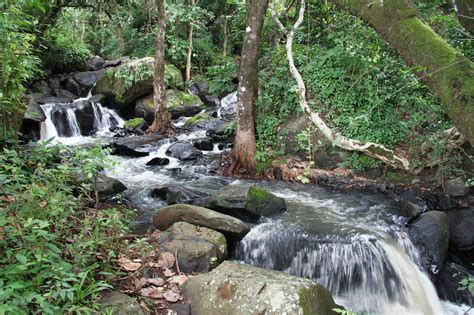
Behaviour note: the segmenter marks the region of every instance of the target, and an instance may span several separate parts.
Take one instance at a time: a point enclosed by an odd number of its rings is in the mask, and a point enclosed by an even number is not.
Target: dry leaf
[[[161,252],[158,257],[158,261],[157,263],[159,267],[163,269],[167,269],[171,268],[174,264],[175,262],[175,258],[173,254],[168,252]]]
[[[121,256],[118,261],[119,261],[119,265],[124,269],[128,271],[135,271],[137,270],[141,267],[141,263],[131,261],[130,259],[124,256]]]
[[[144,301],[140,301],[140,303],[139,303],[142,308],[148,313],[150,313],[150,309],[149,308]]]
[[[188,276],[184,275],[176,275],[166,281],[170,283],[176,284],[180,287],[188,280]]]
[[[165,282],[165,280],[161,278],[157,277],[159,278],[151,278],[147,279],[148,283],[158,286],[162,286]]]
[[[151,233],[149,237],[151,238],[149,239],[153,239],[158,240],[160,237],[162,233],[161,231],[157,230],[155,230],[155,231]]]
[[[168,302],[172,302],[173,303],[178,301],[181,297],[181,295],[177,293],[170,290],[167,290],[163,295],[163,296]]]
[[[140,279],[135,279],[134,282],[135,288],[137,292],[139,290],[148,284],[148,280],[145,278],[138,278]]]
[[[145,288],[141,289],[140,294],[141,295],[145,297],[153,298],[154,299],[158,299],[163,297],[163,288],[147,287],[149,288]]]
[[[169,269],[165,269],[164,272],[164,276],[169,277],[173,277],[171,276],[175,275],[175,273]]]
[[[5,202],[8,203],[15,203],[16,201],[15,197],[11,195],[1,195],[0,198],[0,200]]]

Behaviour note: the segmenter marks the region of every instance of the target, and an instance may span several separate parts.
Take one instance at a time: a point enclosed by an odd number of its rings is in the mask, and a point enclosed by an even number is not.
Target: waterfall
[[[348,237],[327,236],[321,237],[307,234],[292,228],[288,228],[278,223],[265,223],[255,227],[241,242],[236,253],[236,258],[254,266],[279,270],[314,280],[330,290],[334,295],[338,303],[350,307],[353,311],[364,312],[371,314],[444,314],[443,309],[435,289],[428,278],[411,258],[418,259],[418,253],[409,240],[401,234],[395,234],[400,241],[395,240],[387,234],[359,235]]]
[[[114,111],[104,107],[99,103],[84,99],[80,99],[75,102],[70,104],[49,104],[41,105],[47,119],[41,125],[41,140],[46,140],[52,137],[64,139],[65,138],[82,138],[85,128],[88,133],[93,132],[99,135],[106,135],[109,131],[111,127],[119,126],[123,126],[124,120]],[[92,120],[85,123],[81,126],[78,116],[82,115],[85,120]]]

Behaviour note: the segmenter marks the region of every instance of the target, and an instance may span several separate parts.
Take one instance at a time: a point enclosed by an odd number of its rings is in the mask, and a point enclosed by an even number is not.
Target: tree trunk
[[[166,25],[165,0],[156,0],[156,3],[158,11],[158,27],[156,37],[156,49],[154,67],[154,79],[153,84],[154,92],[153,99],[155,111],[155,115],[153,123],[147,132],[158,132],[169,133],[171,130],[171,116],[167,109],[165,78],[165,41]]]
[[[471,1],[473,0],[453,0],[453,1],[455,8],[456,13],[461,24],[472,34],[474,34],[474,2]]]
[[[227,27],[228,21],[228,17],[225,13],[224,17],[223,30],[224,39],[223,44],[223,57],[226,57],[227,55],[228,38],[229,36]]]
[[[247,0],[247,18],[245,34],[243,43],[239,76],[237,111],[236,119],[237,127],[233,155],[236,165],[245,169],[250,173],[255,172],[255,162],[254,157],[256,153],[255,127],[254,108],[256,99],[258,95],[258,65],[260,42],[263,25],[268,5],[268,0]]]
[[[186,66],[186,78],[185,80],[187,84],[190,81],[191,77],[192,54],[193,48],[193,22],[191,21],[189,25],[188,45],[187,61]],[[196,3],[195,0],[191,0],[191,5],[194,7]]]
[[[361,18],[373,26],[390,45],[395,49],[408,65],[424,67],[427,84],[433,92],[438,95],[449,116],[470,143],[474,145],[474,64],[457,51],[418,18],[415,9],[409,5],[408,0],[387,1],[375,0],[333,0],[339,7]]]

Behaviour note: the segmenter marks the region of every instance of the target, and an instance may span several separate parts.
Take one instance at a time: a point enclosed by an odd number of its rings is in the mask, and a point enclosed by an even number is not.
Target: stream
[[[314,280],[330,290],[338,303],[354,311],[376,314],[463,314],[470,307],[440,300],[432,283],[419,266],[419,254],[402,228],[402,218],[396,214],[394,201],[381,194],[354,192],[336,192],[328,188],[281,182],[258,181],[258,183],[286,201],[287,211],[279,215],[264,219],[253,226],[251,232],[238,244],[233,259],[255,266],[279,270]],[[206,137],[206,128],[202,127],[182,132],[174,139],[167,139],[138,147],[139,151],[150,152],[149,157],[129,158],[112,155],[114,166],[106,171],[106,175],[119,179],[128,189],[123,193],[138,210],[137,228],[142,230],[151,229],[153,210],[166,205],[165,201],[150,196],[153,188],[171,185],[181,186],[201,194],[212,194],[224,186],[257,182],[220,177],[214,174],[209,166],[214,158],[228,149],[221,150],[215,143],[212,151],[205,151],[200,159],[192,161],[181,161],[166,154],[169,147],[176,141],[192,141]],[[64,105],[58,104],[41,105],[47,117],[41,128],[41,139],[45,140],[54,136],[56,141],[69,145],[74,145],[96,141],[109,141],[113,135],[109,130],[115,126],[123,126],[123,120],[113,111],[94,103],[94,116],[95,136],[82,137],[78,131],[75,114]],[[221,110],[230,111],[235,105],[236,97],[234,92],[222,100],[216,116],[221,119]],[[147,162],[156,157],[168,158],[170,162],[164,166],[146,166]],[[63,119],[55,119],[51,113],[56,110],[64,111]],[[175,126],[180,131],[187,118],[174,121]]]

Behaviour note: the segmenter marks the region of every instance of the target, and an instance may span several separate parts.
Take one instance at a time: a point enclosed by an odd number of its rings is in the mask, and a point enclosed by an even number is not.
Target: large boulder
[[[95,55],[97,56],[94,56],[85,62],[88,68],[88,70],[93,71],[99,70],[104,68],[105,62],[105,61],[102,57]]]
[[[474,234],[473,230],[471,230],[474,226],[474,207],[470,208],[453,210],[447,212],[449,220],[449,243],[453,246],[458,250],[463,251],[470,250],[474,249]]]
[[[97,177],[96,182],[96,188],[99,195],[99,196],[103,198],[116,195],[126,190],[127,188],[120,180],[113,178],[107,176],[103,174],[99,174]]]
[[[136,100],[152,93],[153,89],[154,63],[154,58],[146,57],[145,58],[133,60],[122,64],[115,68],[111,68],[107,69],[107,74],[98,81],[93,90],[93,94],[102,94],[105,96],[104,101],[104,105],[119,110],[125,110],[132,111],[133,107],[128,109],[128,105],[132,106]],[[165,80],[168,87],[178,88],[182,87],[183,82],[181,74],[177,68],[171,65],[166,65],[165,72]]]
[[[100,313],[104,314],[119,315],[145,315],[145,313],[136,299],[125,294],[117,291],[108,292],[103,294],[99,302],[100,308]]]
[[[118,143],[113,143],[109,146],[113,149],[112,150],[111,154],[114,155],[124,156],[131,157],[144,157],[149,155],[149,152],[146,152],[138,151],[134,149],[127,145],[125,145]]]
[[[206,205],[210,208],[217,211],[246,220],[255,221],[261,217],[280,213],[286,210],[286,204],[284,199],[276,196],[268,191],[264,188],[253,185],[229,185],[222,188],[214,195],[209,199]]]
[[[40,139],[41,129],[41,122],[45,121],[46,117],[44,112],[37,100],[45,95],[38,93],[27,94],[28,105],[27,109],[24,115],[22,125],[20,131],[22,134],[24,139],[30,141],[36,141]]]
[[[175,89],[169,89],[166,91],[167,97],[167,106],[173,120],[182,117],[191,117],[202,111],[204,108],[203,104],[199,98],[195,95],[191,94]],[[153,122],[155,110],[153,100],[153,93],[137,100],[134,111],[136,117],[144,118],[150,124]]]
[[[93,105],[90,101],[86,100],[77,101],[70,105],[73,108],[79,128],[81,132],[81,135],[90,135],[95,129],[95,115]]]
[[[317,128],[314,127],[308,118],[304,114],[293,118],[280,128],[277,134],[277,138],[280,145],[284,148],[285,154],[298,156],[303,159],[308,159],[308,154],[304,147],[309,142],[299,144],[298,137],[301,133],[309,131],[309,140],[312,146],[312,152],[311,157],[316,166],[323,168],[332,169],[336,168],[349,157],[349,153],[332,145]]]
[[[183,161],[188,160],[193,160],[198,158],[202,156],[204,154],[203,153],[194,147],[190,142],[184,141],[178,141],[173,144],[167,149],[166,154]]]
[[[458,178],[451,179],[444,182],[443,187],[444,191],[447,196],[454,197],[461,197],[466,195],[469,191],[469,187],[466,187],[464,179],[462,177],[458,177]]]
[[[204,227],[200,227],[184,222],[177,222],[162,234],[159,240],[161,250],[177,254],[178,261],[181,271],[188,273],[195,272],[204,272],[208,271],[218,264],[223,261],[227,254],[227,242],[223,234]]]
[[[335,314],[332,309],[338,307],[335,303],[330,292],[318,284],[310,280],[289,275],[283,272],[263,269],[228,261],[226,261],[209,273],[198,275],[188,280],[183,287],[183,295],[186,301],[191,307],[192,314],[220,315],[255,314],[309,314],[316,315]]]
[[[203,207],[182,204],[178,204],[159,209],[154,213],[153,222],[155,227],[161,230],[165,230],[175,223],[181,221],[209,228],[220,232],[224,234],[229,241],[236,241],[240,240],[250,231],[250,227],[245,223],[238,219]]]
[[[182,186],[174,185],[169,185],[167,186],[157,187],[152,190],[151,196],[155,198],[159,198],[165,201],[170,205],[179,204],[195,204],[200,202],[209,195],[207,194],[198,192]]]
[[[223,141],[227,141],[233,138],[234,134],[232,127],[231,122],[227,121],[218,121],[218,123],[214,124],[207,130],[206,134],[210,139],[213,143],[221,142]]]
[[[442,270],[447,258],[449,239],[449,223],[447,214],[439,211],[432,211],[421,214],[419,218],[408,227],[408,233],[413,244],[419,249],[424,267],[429,273],[432,278],[435,279],[437,274]]]

